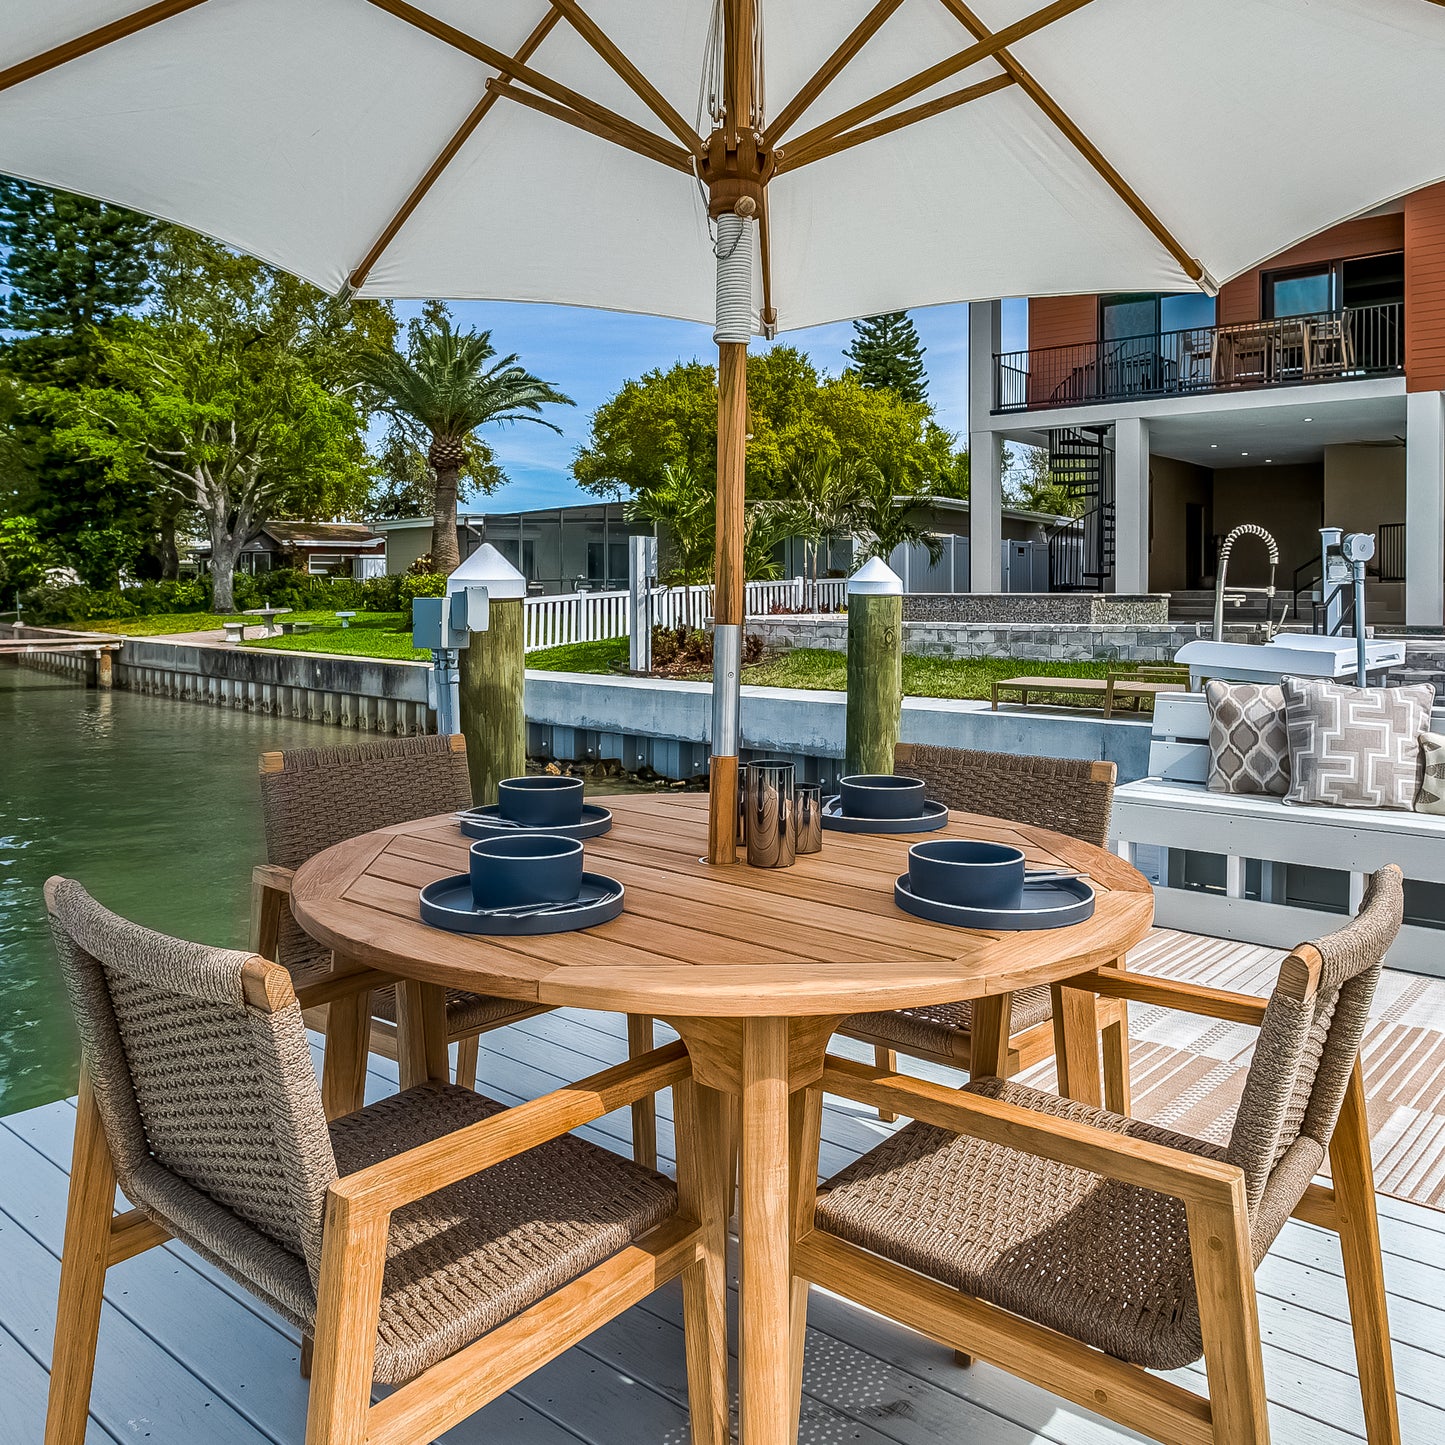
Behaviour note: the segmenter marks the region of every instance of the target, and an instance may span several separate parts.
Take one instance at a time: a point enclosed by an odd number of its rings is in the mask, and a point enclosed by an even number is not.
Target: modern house
[[[973,589],[999,591],[1002,450],[1005,441],[1047,447],[1056,476],[1085,501],[1085,546],[1072,558],[1056,546],[1051,587],[1182,594],[1213,585],[1218,541],[1239,523],[1255,522],[1276,537],[1281,555],[1277,584],[1287,595],[1300,588],[1299,615],[1308,620],[1307,588],[1318,572],[1319,528],[1328,525],[1377,534],[1369,602],[1372,619],[1439,628],[1445,615],[1445,184],[1415,193],[1314,236],[1222,285],[1217,297],[1150,294],[1029,297],[1027,348],[1004,352],[998,302],[970,307],[970,444],[974,510]],[[1263,582],[1264,554],[1241,548],[1229,574],[1235,582]]]

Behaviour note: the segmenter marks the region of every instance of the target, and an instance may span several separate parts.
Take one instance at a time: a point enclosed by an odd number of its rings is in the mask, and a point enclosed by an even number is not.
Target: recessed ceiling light
[[[1271,458],[1265,458],[1266,464],[1271,464],[1273,459]]]
[[[1247,457],[1250,453],[1246,451],[1243,451],[1239,454],[1243,457]]]
[[[1211,449],[1218,449],[1218,444],[1211,444]]]
[[[1306,417],[1302,419],[1306,422],[1312,422],[1314,418],[1306,416]]]

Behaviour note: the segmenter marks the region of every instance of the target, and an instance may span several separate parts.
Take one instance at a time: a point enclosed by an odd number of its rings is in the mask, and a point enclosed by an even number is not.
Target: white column
[[[1445,615],[1445,392],[1424,391],[1407,394],[1405,618],[1407,625],[1439,628]]]
[[[1147,422],[1139,418],[1119,419],[1114,427],[1115,469],[1115,546],[1114,591],[1123,594],[1147,593],[1149,589],[1149,437]]]
[[[999,433],[983,429],[993,406],[994,358],[1001,349],[1001,304],[997,301],[971,303],[969,309],[970,527],[970,591],[992,593],[1001,591],[1002,442]]]

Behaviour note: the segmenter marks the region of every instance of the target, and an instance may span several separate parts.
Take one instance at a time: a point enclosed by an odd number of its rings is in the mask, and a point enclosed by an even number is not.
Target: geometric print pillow
[[[1325,680],[1287,677],[1282,680],[1288,730],[1292,785],[1285,802],[1402,810],[1413,810],[1421,772],[1421,736],[1429,726],[1435,691],[1431,684],[1386,688],[1359,688]]]
[[[1445,814],[1445,735],[1426,731],[1421,734],[1420,743],[1422,756],[1423,774],[1415,805],[1415,811],[1430,814]]]
[[[1283,691],[1277,685],[1208,681],[1203,688],[1209,712],[1209,754],[1208,789],[1219,793],[1285,796],[1290,785],[1289,748]]]

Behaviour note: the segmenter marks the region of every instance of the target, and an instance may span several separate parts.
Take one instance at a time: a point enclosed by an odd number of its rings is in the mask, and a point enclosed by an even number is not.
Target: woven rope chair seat
[[[661,1175],[568,1134],[405,1207],[392,1217],[379,1326],[374,1379],[384,1384],[399,1384],[458,1350],[621,1249],[676,1212],[676,1187]],[[465,1089],[434,1083],[411,1089],[334,1122],[330,1127],[338,1170],[344,1175],[502,1111],[505,1106]]]
[[[495,996],[481,995],[449,989],[446,994],[446,1016],[447,1028],[450,1035],[464,1034],[488,1029],[500,1022],[529,1012],[535,1005]],[[396,993],[393,985],[373,991],[371,998],[373,1017],[395,1024],[397,1015]]]
[[[1203,1346],[1184,1206],[1176,1199],[1008,1148],[914,1122],[826,1183],[819,1194],[817,1228],[967,1293],[1148,1368],[1174,1369],[1201,1358]],[[1225,1158],[1223,1148],[1019,1085],[988,1079],[967,1085],[964,1091],[1213,1159]]]
[[[851,1016],[842,1026],[845,1032],[857,1032],[906,1050],[920,1050],[929,1054],[955,1055],[960,1039],[970,1037],[972,1029],[972,1001],[965,1001]],[[1013,998],[1010,1033],[1023,1032],[1047,1021],[1051,1016],[1050,988],[1043,986],[1019,991]]]

